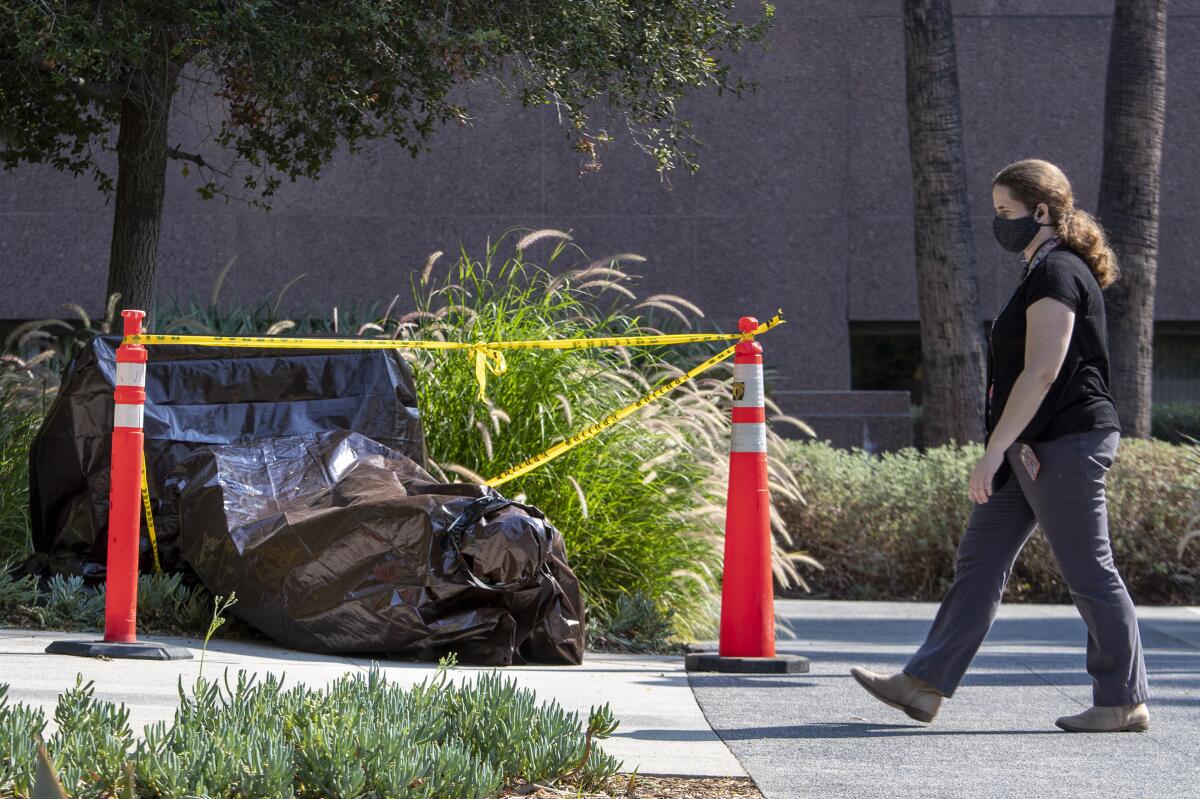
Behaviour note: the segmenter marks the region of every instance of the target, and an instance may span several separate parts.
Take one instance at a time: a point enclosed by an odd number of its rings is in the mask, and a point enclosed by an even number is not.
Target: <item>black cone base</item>
[[[101,641],[62,640],[53,642],[45,649],[46,653],[98,658],[156,660],[162,661],[192,659],[193,655],[187,648],[146,641],[131,643],[117,643]]]
[[[756,674],[793,674],[809,672],[809,659],[795,655],[777,655],[773,657],[737,657],[729,656],[723,657],[714,652],[698,652],[685,655],[685,668],[688,671]]]

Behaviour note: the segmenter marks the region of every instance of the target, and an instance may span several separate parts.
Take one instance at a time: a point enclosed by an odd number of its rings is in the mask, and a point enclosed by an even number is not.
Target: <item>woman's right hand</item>
[[[973,502],[980,504],[986,503],[992,492],[992,481],[994,476],[1003,462],[1004,454],[986,451],[971,471],[968,483],[968,493]]]

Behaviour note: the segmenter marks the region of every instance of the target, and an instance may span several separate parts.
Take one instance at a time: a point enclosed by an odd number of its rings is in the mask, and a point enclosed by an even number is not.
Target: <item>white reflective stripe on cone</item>
[[[116,404],[114,415],[114,427],[135,428],[142,428],[144,408],[143,404]]]
[[[732,424],[731,452],[766,452],[766,424],[757,423],[736,423]]]
[[[735,364],[734,371],[734,381],[743,385],[744,389],[741,398],[734,400],[733,407],[761,407],[765,405],[764,395],[762,365],[758,364]]]
[[[116,385],[121,386],[126,386],[145,387],[145,363],[128,363],[118,362],[116,372]]]

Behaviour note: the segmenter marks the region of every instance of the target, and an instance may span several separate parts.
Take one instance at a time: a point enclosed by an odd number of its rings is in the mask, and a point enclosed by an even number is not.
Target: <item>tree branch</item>
[[[229,173],[223,171],[208,163],[201,155],[189,153],[182,151],[177,146],[168,149],[167,156],[172,159],[188,161],[194,163],[200,167],[222,175],[226,177],[230,177]]]

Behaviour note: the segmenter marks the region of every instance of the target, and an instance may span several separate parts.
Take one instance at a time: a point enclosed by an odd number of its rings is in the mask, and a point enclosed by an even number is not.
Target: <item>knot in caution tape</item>
[[[779,325],[784,323],[782,315],[782,309],[779,309],[775,316],[765,322],[761,323],[753,330],[742,333],[738,339],[741,342],[753,341],[757,335],[766,332]]]
[[[475,364],[475,375],[479,389],[479,400],[486,400],[487,373],[499,376],[506,372],[507,364],[503,351],[497,349],[487,344],[471,344],[471,350],[474,354]]]

